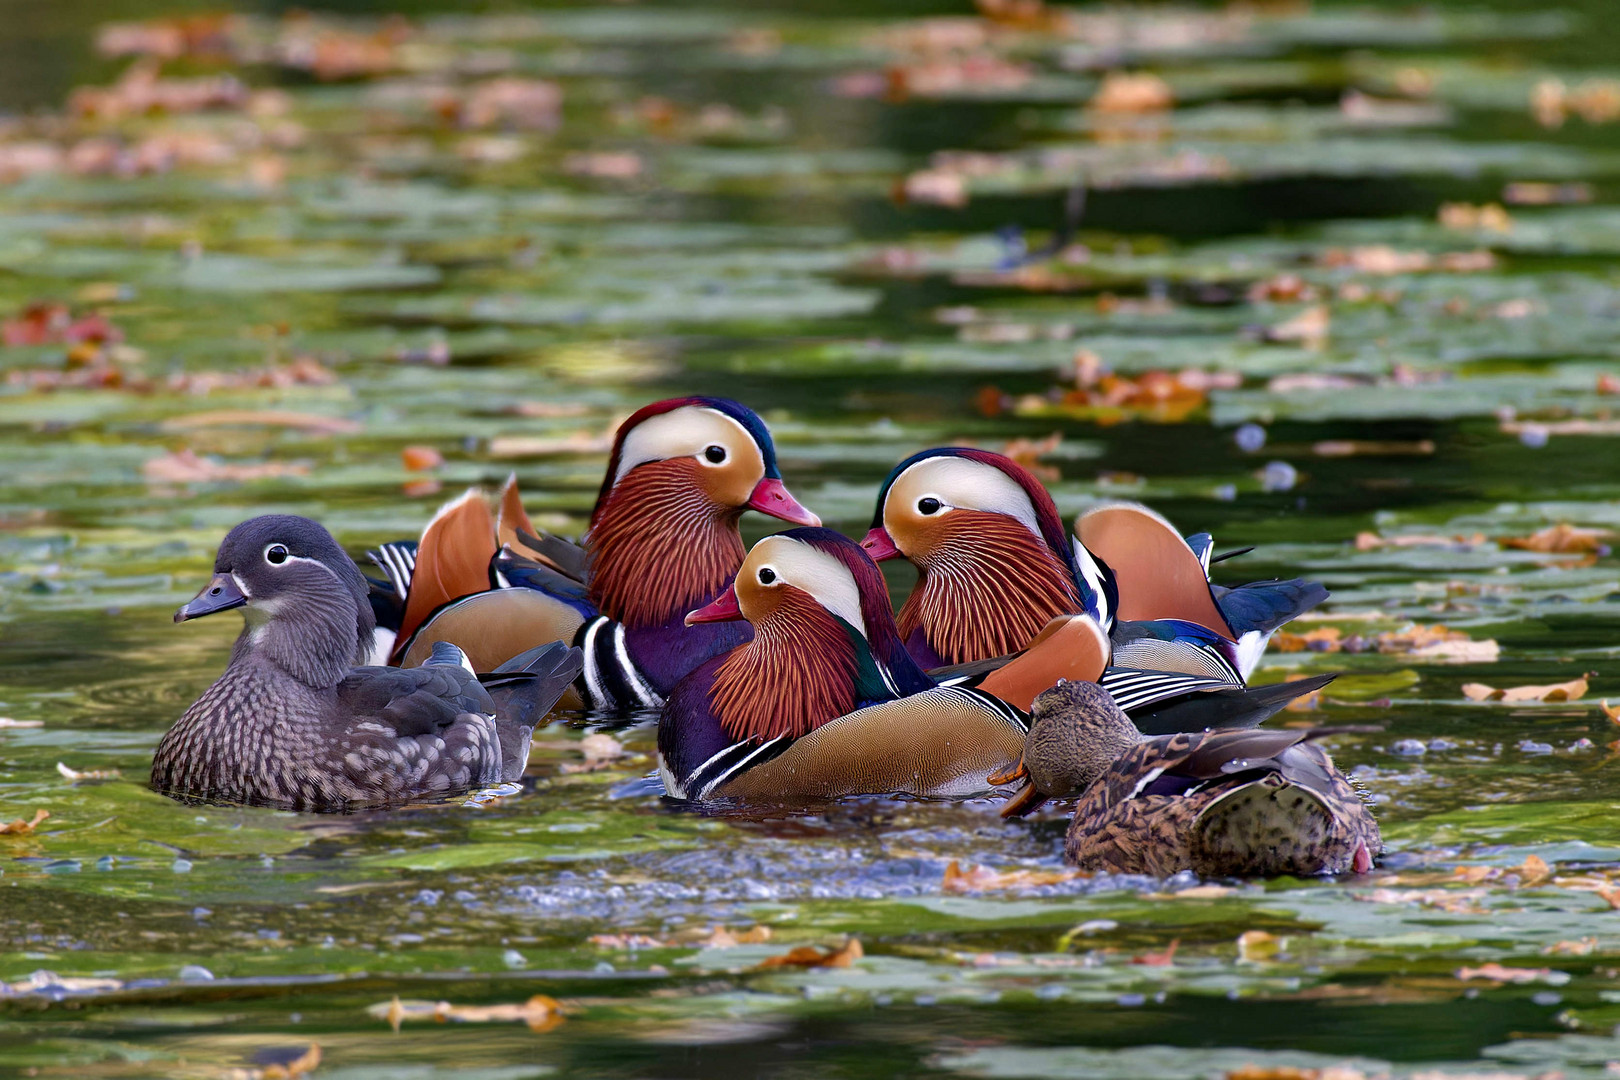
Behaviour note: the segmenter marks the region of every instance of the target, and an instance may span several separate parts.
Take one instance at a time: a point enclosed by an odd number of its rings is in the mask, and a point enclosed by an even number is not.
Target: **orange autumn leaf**
[[[402,448],[401,455],[402,463],[408,471],[428,471],[444,464],[444,458],[438,450],[430,446],[420,445],[413,445]]]
[[[1609,541],[1614,539],[1615,534],[1608,530],[1576,527],[1565,523],[1559,523],[1525,537],[1504,537],[1498,542],[1505,548],[1545,553],[1571,554],[1580,553],[1601,553],[1607,549]]]
[[[1529,701],[1560,702],[1577,700],[1588,691],[1588,679],[1596,672],[1590,673],[1564,683],[1497,688],[1484,683],[1467,683],[1461,688],[1465,698],[1475,701],[1531,702]]]
[[[1555,973],[1550,969],[1509,968],[1493,961],[1476,968],[1463,967],[1456,970],[1455,977],[1463,981],[1479,979],[1502,983],[1512,983],[1519,984],[1536,982],[1550,977]]]
[[[24,835],[33,833],[40,824],[51,816],[48,810],[41,808],[35,811],[31,820],[16,819],[8,823],[0,822],[0,835]]]
[[[260,426],[293,428],[323,434],[347,434],[362,431],[362,424],[346,418],[284,410],[254,409],[221,409],[174,417],[164,421],[160,428],[165,431],[188,431],[202,428]]]
[[[1131,963],[1135,965],[1148,966],[1171,966],[1174,956],[1179,944],[1179,939],[1173,939],[1163,952],[1151,952],[1132,958]]]
[[[368,1007],[367,1012],[372,1016],[387,1020],[397,1033],[403,1021],[430,1020],[441,1023],[451,1021],[471,1023],[522,1022],[535,1031],[546,1031],[562,1022],[562,1009],[560,1003],[547,995],[535,995],[521,1003],[507,1003],[483,1006],[456,1005],[443,1001],[402,1000],[396,996],[389,1002]]]
[[[1096,93],[1088,104],[1088,108],[1100,113],[1125,114],[1153,113],[1166,111],[1174,105],[1174,96],[1170,86],[1160,77],[1151,73],[1134,74],[1112,70],[1104,78]]]
[[[236,482],[309,475],[309,464],[293,462],[232,463],[198,455],[190,449],[181,450],[150,459],[143,463],[142,474],[147,482],[155,484],[175,484]]]
[[[843,945],[835,949],[822,950],[811,946],[799,946],[784,954],[768,958],[757,965],[757,969],[762,970],[786,967],[817,968],[848,968],[865,954],[859,940],[852,937]]]
[[[318,1044],[311,1043],[299,1056],[290,1061],[266,1065],[256,1073],[261,1080],[295,1080],[312,1072],[321,1064],[322,1052]]]
[[[1521,883],[1526,886],[1536,884],[1548,880],[1552,875],[1551,869],[1544,859],[1531,853],[1526,859],[1522,866],[1515,868],[1521,878]]]
[[[1600,701],[1600,708],[1606,718],[1616,725],[1620,725],[1620,706],[1611,706],[1606,698]]]
[[[1263,1066],[1248,1064],[1226,1073],[1226,1080],[1368,1080],[1367,1075],[1360,1070],[1346,1065],[1337,1065],[1318,1068],[1287,1066]]]
[[[952,860],[945,872],[941,888],[948,893],[970,893],[1005,889],[1026,888],[1048,885],[1070,880],[1082,876],[1078,870],[1050,871],[1016,870],[1001,872],[982,866],[973,866],[964,870],[956,860]]]

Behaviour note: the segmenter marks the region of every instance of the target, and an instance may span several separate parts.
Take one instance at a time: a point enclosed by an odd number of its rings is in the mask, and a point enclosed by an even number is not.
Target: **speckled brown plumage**
[[[1203,876],[1309,875],[1367,870],[1382,847],[1377,824],[1357,791],[1315,740],[1332,730],[1226,730],[1141,738],[1104,692],[1088,684],[1069,683],[1053,688],[1036,701],[1030,738],[1026,745],[1026,767],[1039,789],[1060,796],[1066,783],[1083,789],[1066,840],[1065,854],[1083,869],[1162,876],[1189,869]]]
[[[454,646],[442,643],[426,666],[408,669],[349,666],[370,642],[371,612],[360,573],[324,529],[305,519],[272,514],[237,526],[220,549],[214,581],[175,616],[178,621],[242,606],[247,621],[225,671],[164,736],[155,755],[150,783],[155,789],[184,800],[268,805],[306,811],[338,811],[442,795],[522,777],[532,728],[578,671],[578,652],[558,643],[529,652],[480,681]]]

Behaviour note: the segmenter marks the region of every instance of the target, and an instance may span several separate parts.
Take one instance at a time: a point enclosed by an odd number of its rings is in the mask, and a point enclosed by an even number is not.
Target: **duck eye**
[[[757,576],[759,581],[763,585],[770,585],[777,580],[777,574],[771,567],[763,567],[759,569]]]
[[[704,452],[704,456],[707,461],[716,465],[724,463],[727,458],[727,450],[722,446],[715,444],[707,447]]]
[[[282,544],[272,544],[266,548],[264,555],[266,561],[274,565],[282,564],[289,558],[289,550]]]
[[[932,497],[926,497],[919,500],[917,504],[917,508],[920,513],[926,516],[930,516],[939,512],[943,506],[939,499]]]

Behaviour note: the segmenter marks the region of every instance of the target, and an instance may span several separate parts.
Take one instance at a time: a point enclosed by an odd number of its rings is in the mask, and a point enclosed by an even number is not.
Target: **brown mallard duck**
[[[990,779],[998,783],[1025,776],[1028,786],[1003,809],[1003,816],[1021,816],[1049,798],[1081,793],[1065,843],[1065,855],[1083,869],[1163,876],[1189,869],[1202,876],[1310,875],[1368,871],[1382,846],[1379,830],[1363,799],[1315,740],[1344,729],[1284,730],[1219,730],[1144,738],[1103,688],[1088,682],[1061,682],[1035,699],[1023,762],[1009,774]]]

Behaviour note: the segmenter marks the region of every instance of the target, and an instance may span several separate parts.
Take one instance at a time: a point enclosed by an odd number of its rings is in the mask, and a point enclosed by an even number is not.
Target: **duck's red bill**
[[[821,519],[797,501],[779,478],[765,477],[754,488],[746,507],[773,516],[796,525],[816,527],[821,525]]]
[[[728,588],[714,601],[702,608],[692,611],[685,616],[685,624],[689,626],[699,623],[708,623],[738,620],[743,618],[734,589]]]
[[[861,542],[861,546],[876,563],[898,557],[902,554],[885,528],[881,526],[872,528]]]

